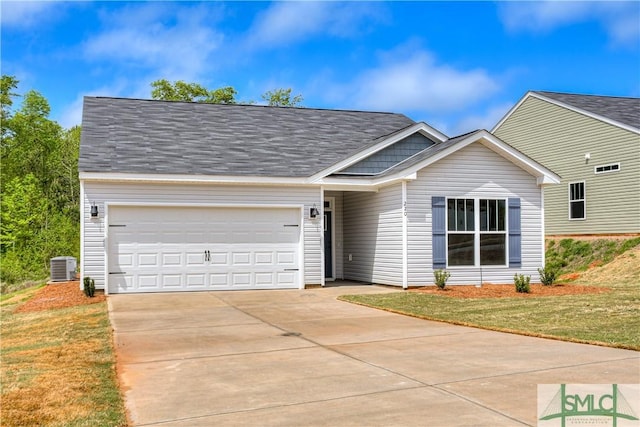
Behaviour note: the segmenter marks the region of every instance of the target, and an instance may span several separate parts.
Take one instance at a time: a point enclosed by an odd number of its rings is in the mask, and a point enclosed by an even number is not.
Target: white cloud
[[[290,2],[276,2],[268,9],[257,17],[249,31],[248,40],[249,46],[267,46],[290,45],[318,34],[326,34],[337,37],[348,37],[361,31],[366,31],[366,25],[368,21],[378,22],[384,18],[379,4],[352,2],[345,3],[331,2],[292,1]]]
[[[481,110],[470,114],[464,117],[453,125],[451,132],[452,135],[459,135],[478,129],[485,129],[490,131],[504,116],[513,106],[513,103],[504,103],[489,107],[485,110]]]
[[[636,1],[579,2],[569,1],[538,1],[536,2],[501,2],[499,12],[503,23],[508,30],[514,32],[548,32],[560,27],[576,23],[591,21],[600,22],[604,27],[615,44],[637,44],[640,36],[640,8]]]
[[[352,98],[351,103],[358,108],[391,111],[401,111],[440,112],[461,110],[486,98],[500,89],[498,83],[483,69],[464,70],[438,63],[429,52],[419,51],[407,54],[401,50],[397,56],[391,55],[380,67],[364,71],[350,84],[333,93],[342,92],[346,99]]]
[[[84,96],[112,96],[114,97],[123,96],[128,86],[126,80],[122,79],[118,79],[118,80],[109,85],[105,86],[81,93],[77,97],[72,103],[64,107],[61,114],[56,120],[63,128],[68,129],[74,126],[81,124],[82,118],[83,100]]]
[[[28,28],[33,26],[44,20],[50,19],[52,14],[61,7],[60,3],[40,1],[6,1],[0,1],[0,22],[2,26],[11,27],[17,27]]]
[[[215,16],[209,4],[193,7],[180,8],[176,15],[170,4],[160,3],[146,3],[141,6],[127,6],[111,14],[105,14],[102,19],[110,28],[86,41],[83,46],[86,58],[98,62],[103,60],[116,61],[125,69],[141,69],[170,80],[197,80],[207,74],[213,62],[211,56],[220,46],[223,36],[211,27],[211,22],[215,20]]]

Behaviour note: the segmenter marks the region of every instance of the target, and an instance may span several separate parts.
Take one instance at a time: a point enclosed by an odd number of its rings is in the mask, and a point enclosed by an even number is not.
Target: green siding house
[[[561,185],[545,187],[544,191],[545,235],[593,235],[640,234],[640,98],[630,98],[530,91],[511,109],[493,129],[492,133],[507,143],[561,176]]]

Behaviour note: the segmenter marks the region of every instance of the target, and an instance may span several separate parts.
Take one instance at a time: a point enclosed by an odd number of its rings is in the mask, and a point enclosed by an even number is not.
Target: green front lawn
[[[490,298],[468,299],[412,292],[400,292],[388,294],[342,296],[343,300],[427,319],[536,336],[550,337],[564,340],[640,350],[640,250],[636,249],[626,253],[613,263],[590,270],[576,281],[583,285],[610,287],[610,292],[595,294],[518,298]]]

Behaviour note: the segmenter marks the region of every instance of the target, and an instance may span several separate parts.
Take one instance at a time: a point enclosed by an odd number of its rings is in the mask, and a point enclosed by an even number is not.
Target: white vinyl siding
[[[534,282],[540,280],[537,270],[543,263],[542,208],[542,192],[534,177],[479,143],[475,143],[420,171],[416,180],[408,182],[408,286],[433,285],[431,223],[431,199],[434,195],[448,198],[495,199],[521,198],[522,267],[515,269],[504,266],[466,266],[449,268],[451,275],[448,284],[480,284],[481,268],[483,282],[496,283],[513,283],[513,276],[516,272],[532,276]]]
[[[401,183],[392,186],[381,188],[377,193],[367,192],[362,193],[354,192],[344,192],[344,279],[373,283],[402,286],[402,198]]]
[[[320,206],[320,193],[317,187],[302,187],[182,184],[137,183],[84,181],[83,186],[83,248],[81,248],[81,270],[83,276],[90,276],[96,280],[96,287],[103,288],[105,283],[105,213],[105,203],[134,205],[155,205],[216,206],[295,206],[304,206],[303,236],[304,242],[304,285],[321,284],[321,243],[322,221],[309,219],[308,210],[315,205]],[[90,218],[90,204],[95,202],[99,210],[98,218]]]
[[[545,232],[549,235],[627,233],[640,233],[640,225],[640,135],[616,126],[533,97],[528,97],[494,133],[507,143],[561,176],[561,185],[548,186],[545,190]],[[588,192],[586,220],[574,221],[569,219],[567,189],[568,182],[585,181]],[[621,162],[622,166],[616,173],[594,173],[594,167]],[[589,159],[584,158],[589,152]]]

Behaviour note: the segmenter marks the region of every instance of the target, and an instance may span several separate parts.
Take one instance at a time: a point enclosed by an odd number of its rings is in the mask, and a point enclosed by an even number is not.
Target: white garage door
[[[296,209],[246,208],[122,207],[117,206],[109,208],[108,252],[108,287],[110,293],[252,289],[300,288],[299,264],[300,242],[300,211]]]

